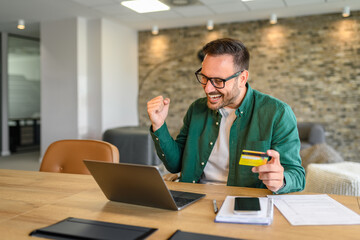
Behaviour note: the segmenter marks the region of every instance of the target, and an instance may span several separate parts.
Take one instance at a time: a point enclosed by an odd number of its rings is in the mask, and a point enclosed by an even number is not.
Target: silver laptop
[[[180,210],[205,196],[205,194],[201,194],[188,192],[174,191],[168,189],[157,167],[153,166],[131,164],[119,163],[113,163],[98,161],[84,160],[84,162],[97,183],[107,198],[112,201],[122,202],[132,204],[168,209],[175,210]]]

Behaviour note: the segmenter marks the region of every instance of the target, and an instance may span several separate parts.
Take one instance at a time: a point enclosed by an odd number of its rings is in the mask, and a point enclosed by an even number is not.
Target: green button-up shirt
[[[252,89],[247,82],[247,92],[240,107],[235,111],[236,118],[231,127],[229,142],[229,173],[226,185],[259,188],[267,188],[258,177],[258,173],[252,173],[252,166],[238,165],[242,150],[252,150],[266,152],[269,148],[279,152],[281,164],[284,168],[284,176],[286,185],[276,193],[285,193],[303,190],[305,185],[305,171],[301,165],[300,150],[300,143],[295,115],[287,104],[275,98]],[[207,98],[201,98],[192,103],[184,118],[183,125],[175,141],[169,134],[166,123],[155,132],[150,131],[159,157],[170,172],[174,173],[181,172],[180,182],[199,182],[214,145],[218,137],[221,114],[216,110],[212,110],[207,107]]]

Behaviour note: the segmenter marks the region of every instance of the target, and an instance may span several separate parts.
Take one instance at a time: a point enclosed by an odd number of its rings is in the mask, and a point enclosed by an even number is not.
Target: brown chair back
[[[117,148],[113,145],[107,142],[95,140],[61,140],[53,143],[48,147],[44,156],[40,167],[40,171],[49,172],[71,173],[80,174],[90,174],[87,168],[83,162],[84,159],[101,161],[117,163],[119,162],[119,152]]]

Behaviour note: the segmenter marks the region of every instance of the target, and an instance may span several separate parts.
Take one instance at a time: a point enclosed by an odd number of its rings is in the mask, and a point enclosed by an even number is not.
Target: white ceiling
[[[168,28],[201,25],[206,25],[207,20],[212,19],[215,24],[229,22],[239,22],[264,19],[268,19],[272,13],[276,13],[280,23],[282,18],[298,16],[310,15],[341,12],[344,6],[350,6],[352,11],[360,10],[360,0],[256,0],[243,2],[242,0],[197,0],[195,4],[190,6],[174,6],[168,11],[140,14],[128,9],[120,4],[121,0],[0,0],[0,31],[31,36],[39,36],[39,22],[73,17],[96,18],[106,17],[114,19],[132,28],[139,30],[150,30],[153,25],[157,25],[161,28]],[[17,19],[25,19],[26,23],[26,29],[22,31],[16,29]],[[162,0],[169,2],[170,0]]]

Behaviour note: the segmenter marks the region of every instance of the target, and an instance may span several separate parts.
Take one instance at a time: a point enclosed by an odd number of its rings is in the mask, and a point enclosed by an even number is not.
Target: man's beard
[[[225,100],[224,101],[224,96],[225,95],[221,94],[221,100],[218,102],[214,104],[212,104],[209,100],[208,98],[207,102],[207,105],[209,109],[214,110],[219,110],[221,108],[227,107],[229,105],[234,103],[237,97],[237,95],[232,96],[231,99]],[[208,97],[209,99],[209,96],[207,96]],[[239,93],[240,95],[240,92]]]
[[[234,91],[234,93],[231,97],[231,98],[226,100],[224,96],[225,95],[218,92],[212,92],[208,94],[207,93],[207,98],[211,98],[208,96],[211,95],[216,95],[221,94],[220,101],[214,104],[211,104],[211,100],[210,102],[209,99],[207,99],[207,105],[209,109],[214,110],[218,110],[221,108],[227,107],[227,106],[235,103],[237,97],[240,95],[241,91],[240,89],[236,89],[235,91],[233,88],[232,94]]]

